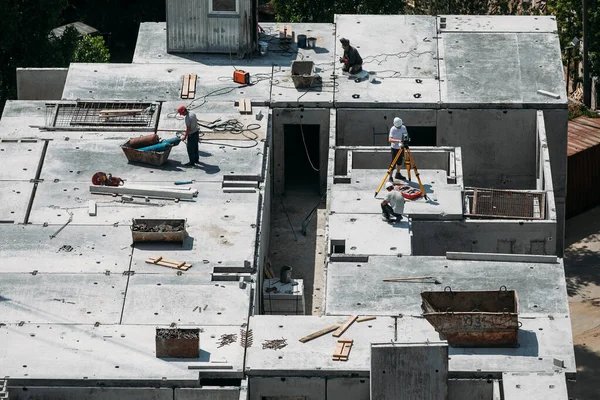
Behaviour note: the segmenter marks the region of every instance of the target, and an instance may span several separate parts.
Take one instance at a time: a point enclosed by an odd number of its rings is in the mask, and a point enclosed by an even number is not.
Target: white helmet
[[[387,189],[394,186],[394,184],[388,181],[387,183],[386,181],[385,188]]]
[[[393,122],[395,127],[400,128],[403,124],[403,122],[401,118],[397,117],[395,117]]]

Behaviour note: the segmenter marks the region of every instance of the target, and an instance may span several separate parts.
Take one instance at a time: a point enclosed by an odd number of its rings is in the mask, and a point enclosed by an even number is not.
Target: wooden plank
[[[160,257],[154,258],[151,257],[146,260],[146,263],[158,265],[171,268],[178,269],[186,271],[187,269],[191,268],[192,264],[184,262],[169,260],[162,258],[164,257]]]
[[[376,318],[375,316],[365,316],[357,318],[356,322],[359,323],[368,321],[373,320],[377,319]]]
[[[197,76],[196,74],[191,74],[188,76],[190,76],[188,88],[188,99],[194,99],[195,97],[196,90]]]
[[[341,324],[335,324],[328,327],[308,335],[298,340],[301,341],[299,342],[305,343],[312,340],[322,336],[335,330],[339,328]]]
[[[338,341],[332,359],[335,361],[347,361],[349,357],[349,354],[353,344],[353,339],[342,339]]]
[[[334,332],[332,336],[335,337],[340,337],[352,324],[357,318],[357,315],[353,315],[349,317],[347,321]]]
[[[238,107],[240,114],[252,114],[252,107],[251,100],[247,98],[240,98],[238,101]]]
[[[190,77],[189,74],[185,74],[183,80],[182,84],[181,97],[183,99],[187,99],[189,94],[189,81]]]

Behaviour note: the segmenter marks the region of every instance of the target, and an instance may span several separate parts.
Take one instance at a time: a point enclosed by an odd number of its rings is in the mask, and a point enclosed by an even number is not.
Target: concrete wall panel
[[[321,400],[326,398],[326,380],[323,378],[304,378],[300,377],[284,378],[255,378],[251,377],[249,381],[250,400],[263,400],[263,397],[281,398],[283,400],[301,399],[306,400]]]
[[[98,387],[31,387],[9,387],[10,399],[13,400],[112,400],[117,399],[140,400],[173,400],[173,389],[167,388],[136,388]]]
[[[483,380],[455,379],[450,379],[448,382],[448,396],[447,400],[493,400],[493,381]]]
[[[431,109],[427,110],[379,109],[337,109],[337,123],[338,127],[336,144],[339,146],[371,146],[381,140],[374,141],[373,132],[377,133],[377,137],[387,135],[395,117],[401,117],[405,126],[433,127],[437,124],[436,110]]]
[[[61,99],[68,72],[68,68],[17,68],[17,100],[59,100]]]
[[[174,400],[239,400],[240,394],[240,387],[219,387],[217,388],[178,388],[174,390]]]
[[[370,400],[370,380],[365,378],[361,379],[353,378],[333,378],[327,380],[327,400]]]
[[[534,222],[504,221],[479,221],[475,220],[461,221],[430,221],[412,220],[413,242],[413,256],[444,256],[449,251],[495,253],[534,254],[540,254],[555,255],[556,223],[546,221]]]
[[[320,181],[321,191],[325,191],[327,182],[327,167],[329,139],[330,117],[330,113],[329,109],[285,109],[277,108],[273,110],[273,122],[272,126],[273,138],[274,182],[274,194],[279,195],[285,191],[284,126],[285,124],[297,125],[303,124],[308,125],[319,125],[320,155],[321,164],[319,168],[320,172]],[[304,149],[297,149],[297,151],[304,151]]]
[[[462,153],[464,180],[466,186],[495,188],[502,189],[535,189],[536,163],[536,110],[501,110],[471,109],[461,110],[438,110],[437,129],[437,146],[454,146],[462,148]]]
[[[416,399],[425,400],[447,399],[448,351],[448,346],[444,343],[412,344],[396,344],[371,345],[371,398],[379,400],[412,400]]]

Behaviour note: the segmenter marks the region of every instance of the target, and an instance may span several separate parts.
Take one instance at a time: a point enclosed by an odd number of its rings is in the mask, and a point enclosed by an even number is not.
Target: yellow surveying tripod
[[[420,194],[416,197],[423,197],[428,200],[424,187],[420,178],[420,175],[409,148],[408,144],[403,144],[403,148],[399,151],[397,153],[395,157],[389,167],[375,194],[375,198],[390,175],[393,171],[401,155],[404,154],[404,162],[407,172],[408,180],[411,181],[411,169],[414,169],[415,175],[418,181],[420,189]]]

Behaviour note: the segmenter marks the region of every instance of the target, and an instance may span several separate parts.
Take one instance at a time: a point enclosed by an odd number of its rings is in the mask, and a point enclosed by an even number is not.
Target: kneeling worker
[[[344,51],[343,56],[339,58],[340,63],[344,63],[344,66],[342,67],[342,71],[347,72],[352,75],[354,75],[362,71],[362,67],[363,61],[357,49],[351,46],[348,39],[342,38],[340,40],[342,47]]]
[[[405,200],[400,191],[394,190],[394,184],[390,182],[386,182],[385,187],[387,191],[385,198],[381,203],[382,215],[387,222],[399,222],[403,219],[402,215],[404,208]],[[391,219],[391,216],[395,216],[395,220]]]
[[[193,166],[199,162],[199,129],[196,115],[192,112],[189,112],[185,106],[182,105],[177,108],[178,114],[184,115],[186,128],[184,136],[181,139],[186,142],[186,146],[189,159],[188,163],[184,164],[184,166]]]

